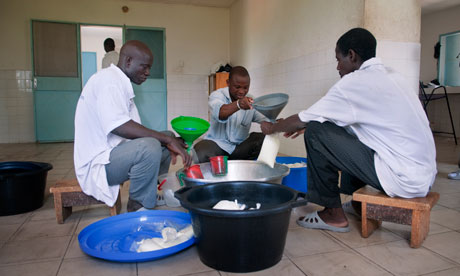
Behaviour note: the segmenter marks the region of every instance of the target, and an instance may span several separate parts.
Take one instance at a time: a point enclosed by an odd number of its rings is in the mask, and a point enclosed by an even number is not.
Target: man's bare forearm
[[[285,119],[283,119],[279,121],[272,125],[272,129],[271,127],[272,132],[285,132],[289,133],[291,132],[295,132],[302,129],[306,127],[306,123],[302,122],[296,113],[293,115]]]
[[[152,137],[158,140],[164,145],[169,143],[171,137],[145,127],[131,120],[112,130],[112,133],[124,138],[129,139],[133,139],[145,137]]]

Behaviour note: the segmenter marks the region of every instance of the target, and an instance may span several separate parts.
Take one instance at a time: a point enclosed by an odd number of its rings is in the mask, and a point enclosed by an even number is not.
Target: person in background
[[[145,127],[141,123],[138,111],[135,104],[132,82],[138,85],[142,84],[149,75],[153,60],[153,56],[149,48],[140,41],[128,41],[121,49],[118,65],[112,64],[109,68],[99,71],[90,78],[84,88],[78,101],[75,118],[74,163],[77,178],[83,192],[111,206],[115,204],[119,191],[119,185],[130,179],[129,198],[127,208],[128,212],[139,210],[143,207],[149,209],[156,206],[158,175],[168,172],[170,162],[175,163],[178,155],[182,158],[184,167],[188,167],[191,163],[191,158],[186,151],[186,145],[183,140],[174,137],[173,132],[158,132]]]
[[[297,223],[303,227],[329,230],[339,232],[349,232],[348,221],[341,204],[340,193],[350,194],[367,184],[393,197],[413,198],[426,196],[434,181],[437,172],[435,158],[436,154],[433,136],[426,115],[418,98],[404,77],[389,68],[385,67],[379,58],[375,58],[376,40],[370,32],[361,28],[354,28],[342,35],[337,42],[335,50],[338,71],[341,78],[323,97],[309,108],[276,123],[262,122],[261,127],[263,134],[285,132],[285,136],[294,138],[303,133],[307,154],[307,168],[308,186],[307,199],[311,202],[325,207],[322,211],[310,213],[298,219]],[[340,188],[338,184],[339,171],[342,172]]]
[[[229,160],[253,160],[257,158],[261,149],[265,135],[255,132],[249,133],[252,122],[261,122],[269,119],[251,107],[253,99],[247,96],[250,85],[250,77],[248,72],[242,65],[231,68],[227,82],[228,87],[219,89],[211,93],[208,104],[210,109],[211,116],[209,129],[203,140],[197,143],[194,147],[196,154],[195,163],[209,162],[209,157],[224,155],[229,156]]]
[[[109,67],[111,64],[118,65],[119,55],[115,50],[115,43],[113,39],[111,38],[107,38],[104,42],[104,49],[106,52],[102,60],[102,69]]]
[[[437,72],[438,70],[439,65],[440,51],[441,47],[440,42],[437,42],[434,47],[434,53],[433,57],[435,58],[437,62],[436,64]],[[438,78],[438,75],[436,78],[429,82],[432,84],[435,85],[440,85]]]

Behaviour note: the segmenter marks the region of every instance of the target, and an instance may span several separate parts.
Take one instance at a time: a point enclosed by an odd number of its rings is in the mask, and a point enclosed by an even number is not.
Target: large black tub
[[[52,169],[52,165],[48,163],[34,162],[0,162],[0,216],[13,215],[28,212],[40,208],[43,204],[46,182],[47,172]]]
[[[215,269],[230,272],[249,272],[261,270],[276,264],[282,259],[289,223],[292,208],[307,204],[306,200],[300,198],[305,196],[304,192],[300,193],[284,185],[259,182],[243,181],[233,181],[181,188],[174,194],[180,201],[182,206],[190,211],[199,257],[203,263]],[[250,207],[255,207],[257,202],[261,204],[260,210],[244,210],[240,211],[211,209],[219,200],[236,200]]]

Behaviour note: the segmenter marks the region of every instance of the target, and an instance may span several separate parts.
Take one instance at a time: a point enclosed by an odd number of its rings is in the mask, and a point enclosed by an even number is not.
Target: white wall
[[[171,5],[150,3],[141,1],[115,0],[81,0],[77,1],[67,0],[17,0],[13,1],[0,1],[0,32],[2,36],[2,43],[0,47],[0,114],[0,143],[29,142],[35,141],[31,68],[31,48],[30,19],[37,19],[100,24],[157,27],[166,28],[166,64],[168,80],[168,121],[179,115],[186,115],[207,118],[207,76],[211,68],[217,61],[229,61],[229,10],[221,8],[199,7],[184,5]],[[130,9],[128,13],[123,13],[120,8],[126,4]]]
[[[230,31],[230,57],[233,65],[242,65],[248,68],[251,78],[251,84],[250,93],[256,96],[277,92],[286,93],[290,95],[289,101],[279,117],[286,117],[307,108],[323,96],[332,85],[340,78],[336,70],[336,63],[334,50],[337,39],[350,28],[363,26],[364,0],[330,0],[326,1],[306,0],[292,0],[288,1],[268,0],[252,0],[250,1],[238,1],[232,5],[230,13],[231,26]],[[280,153],[296,156],[305,156],[305,149],[303,138],[292,139],[282,139]]]

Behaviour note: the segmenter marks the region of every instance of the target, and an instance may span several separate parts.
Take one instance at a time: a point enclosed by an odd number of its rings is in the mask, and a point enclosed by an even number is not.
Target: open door
[[[154,57],[153,63],[149,78],[144,83],[140,85],[133,84],[135,96],[135,102],[140,114],[142,124],[149,128],[159,131],[166,130],[168,125],[167,118],[167,92],[166,81],[165,58],[165,34],[164,29],[152,28],[125,27],[125,42],[131,40],[137,40],[141,41],[147,45],[153,53]]]
[[[33,20],[32,23],[34,94],[35,122],[36,137],[37,141],[42,142],[74,141],[74,116],[77,103],[81,90],[79,35],[78,24],[40,21]]]

